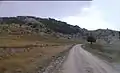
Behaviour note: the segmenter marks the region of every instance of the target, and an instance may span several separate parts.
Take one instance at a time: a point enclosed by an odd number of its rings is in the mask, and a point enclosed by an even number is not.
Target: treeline
[[[42,19],[39,21],[43,23],[44,24],[45,24],[46,27],[51,29],[52,30],[56,32],[64,33],[65,34],[75,34],[79,32],[80,32],[80,27],[79,26],[75,26],[67,24],[66,22],[58,21],[54,19],[48,18],[50,19]]]
[[[59,21],[52,18],[41,18],[30,16],[18,16],[16,17],[1,17],[0,20],[0,24],[12,24],[13,23],[23,25],[27,25],[32,27],[30,28],[37,28],[37,30],[41,29],[42,28],[47,28],[45,29],[49,32],[52,31],[61,33],[66,34],[75,34],[80,32],[81,30],[82,29],[78,26],[77,25],[75,26],[68,24],[65,22]],[[32,19],[35,21],[29,22],[29,18],[30,20]],[[33,22],[36,21],[38,22]]]

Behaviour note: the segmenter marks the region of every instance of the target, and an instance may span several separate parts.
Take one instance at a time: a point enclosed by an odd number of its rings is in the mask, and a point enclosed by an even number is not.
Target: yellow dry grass
[[[16,70],[19,70],[23,72],[21,73],[25,73],[34,71],[36,68],[37,67],[39,67],[36,65],[40,64],[38,65],[42,64],[42,63],[45,59],[49,58],[54,55],[55,55],[60,52],[61,52],[67,48],[64,46],[50,46],[48,47],[41,47],[43,48],[38,47],[32,48],[33,49],[28,52],[25,52],[17,54],[14,55],[9,57],[9,58],[1,60],[0,61],[0,73],[4,72],[5,71],[9,73],[16,72]]]
[[[33,72],[37,69],[35,68],[40,66],[38,65],[41,65],[44,61],[45,60],[65,50],[69,46],[71,46],[67,44],[77,43],[74,41],[67,40],[63,40],[50,37],[41,37],[36,35],[32,35],[16,36],[11,35],[7,36],[1,36],[0,39],[0,47],[5,48],[15,48],[13,49],[20,48],[32,48],[26,52],[16,53],[15,54],[11,56],[12,55],[5,57],[6,58],[0,60],[0,73],[14,73],[18,72],[27,73],[35,73]],[[42,46],[42,48],[40,45],[42,44],[47,44],[46,46]],[[80,42],[78,41],[77,41],[78,44]],[[34,45],[38,45],[38,46],[34,46]]]

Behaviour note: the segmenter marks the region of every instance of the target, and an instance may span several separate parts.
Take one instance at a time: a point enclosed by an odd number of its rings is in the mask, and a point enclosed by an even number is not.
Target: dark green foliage
[[[120,38],[120,31],[119,33],[119,40]]]
[[[97,41],[96,40],[93,36],[88,36],[87,39],[87,41],[91,43],[92,45],[92,43]]]
[[[25,22],[15,17],[3,17],[1,21],[0,22],[2,24],[9,24],[13,23],[20,24],[24,24]],[[1,19],[1,18],[0,17],[0,19]]]
[[[58,32],[66,34],[75,34],[79,32],[80,32],[80,28],[81,27],[77,26],[70,25],[65,22],[58,21],[54,19],[48,18],[50,19],[42,19],[39,21],[43,23],[44,25],[45,23],[45,26],[56,32]]]
[[[44,28],[46,28],[46,32],[51,32],[52,31],[61,33],[66,34],[75,34],[81,32],[80,28],[81,29],[79,26],[75,25],[77,26],[75,26],[68,24],[65,22],[60,21],[50,18],[39,18],[31,16],[18,16],[16,17],[1,17],[0,19],[0,23],[3,24],[12,24],[13,23],[21,25],[19,26],[26,25],[27,25],[34,29],[36,30],[34,31],[39,31],[39,29]],[[29,18],[31,18],[39,22],[37,22],[37,23],[33,21],[32,22],[26,21],[30,19]]]

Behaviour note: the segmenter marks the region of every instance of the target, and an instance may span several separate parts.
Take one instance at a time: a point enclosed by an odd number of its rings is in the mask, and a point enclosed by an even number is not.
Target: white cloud
[[[102,11],[100,11],[97,7],[93,6],[89,7],[91,8],[83,8],[82,11],[80,9],[80,13],[77,14],[73,16],[70,16],[62,18],[61,20],[73,25],[78,25],[83,28],[88,28],[86,29],[92,30],[101,28],[104,29],[108,28],[112,29],[115,27],[104,20],[104,13],[103,15]]]

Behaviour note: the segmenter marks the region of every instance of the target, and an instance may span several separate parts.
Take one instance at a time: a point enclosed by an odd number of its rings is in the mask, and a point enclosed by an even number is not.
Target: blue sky
[[[45,17],[49,17],[64,21],[70,24],[74,25],[78,25],[83,28],[85,28],[91,30],[102,28],[103,29],[109,28],[110,29],[116,30],[120,30],[120,21],[119,23],[120,17],[120,0],[95,0],[91,1],[62,1],[44,1],[31,2],[26,1],[20,2],[21,1],[12,2],[14,1],[6,2],[0,2],[0,16],[21,16],[25,15],[30,16]]]

